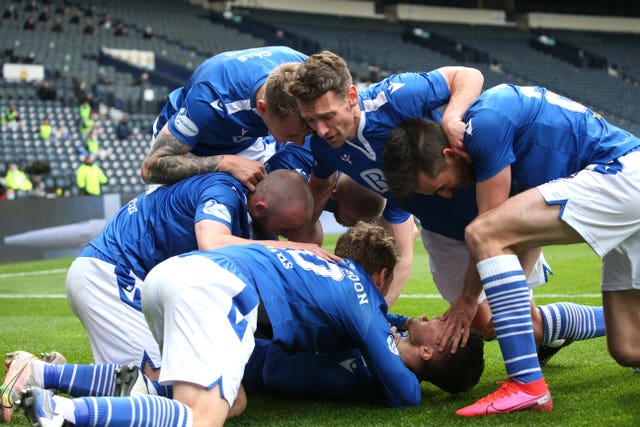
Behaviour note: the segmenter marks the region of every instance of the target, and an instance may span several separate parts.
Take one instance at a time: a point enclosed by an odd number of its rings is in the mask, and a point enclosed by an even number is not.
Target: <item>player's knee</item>
[[[487,226],[486,222],[483,218],[479,217],[471,222],[465,229],[465,241],[468,247],[472,254],[476,255],[480,253],[483,249],[483,245],[490,236],[486,232]]]
[[[624,345],[619,345],[615,346],[610,344],[608,348],[609,348],[609,353],[618,364],[625,367],[635,367],[640,366],[640,350],[632,343],[627,343]]]

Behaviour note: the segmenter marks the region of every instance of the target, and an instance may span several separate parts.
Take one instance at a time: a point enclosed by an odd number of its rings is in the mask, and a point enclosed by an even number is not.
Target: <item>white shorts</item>
[[[465,242],[422,229],[421,233],[423,244],[429,256],[429,264],[432,276],[438,290],[444,299],[452,303],[461,295],[470,255],[468,248]],[[530,290],[548,282],[547,272],[551,271],[542,252],[527,280]],[[483,289],[478,299],[478,303],[482,302],[486,297]]]
[[[159,347],[149,329],[143,314],[120,299],[119,290],[113,265],[98,259],[89,257],[77,257],[71,265],[66,276],[66,291],[69,304],[72,310],[81,321],[88,334],[95,364],[112,363],[118,364],[135,363],[141,367],[146,360],[154,367],[160,367],[161,357]],[[141,284],[141,280],[136,280],[136,287]]]
[[[603,260],[602,290],[610,291],[640,288],[640,150],[618,158],[618,164],[610,167],[618,173],[603,173],[593,169],[604,167],[592,165],[569,178],[555,180],[537,187],[548,204],[562,204],[560,218],[579,233],[585,241]]]
[[[236,398],[246,365],[255,345],[253,334],[256,328],[258,306],[257,293],[236,276],[205,257],[199,256],[172,257],[156,266],[148,275],[142,287],[142,307],[151,329],[161,346],[163,362],[159,380],[163,384],[179,381],[200,385],[209,389],[219,384],[221,393],[231,407]],[[240,314],[238,301],[246,295],[254,295],[255,305],[251,303],[245,315]]]

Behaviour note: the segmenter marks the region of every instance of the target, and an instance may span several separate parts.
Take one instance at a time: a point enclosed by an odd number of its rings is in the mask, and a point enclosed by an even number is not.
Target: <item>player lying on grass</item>
[[[196,425],[206,419],[209,425],[222,425],[238,396],[242,399],[243,393],[240,384],[245,366],[253,349],[259,306],[263,305],[273,331],[273,340],[286,349],[309,352],[332,353],[353,348],[359,348],[390,407],[417,406],[421,401],[420,381],[448,372],[451,378],[463,379],[460,389],[467,390],[477,383],[483,369],[482,341],[454,354],[437,351],[435,337],[443,323],[438,319],[410,322],[408,338],[403,340],[389,328],[383,295],[387,292],[397,257],[394,243],[380,227],[361,223],[342,236],[336,246],[336,254],[344,258],[344,262],[332,263],[304,250],[272,248],[260,245],[230,246],[209,252],[197,251],[171,258],[155,267],[145,281],[142,290],[142,306],[151,328],[163,349],[160,383],[173,385],[174,400],[158,396],[65,398],[39,388],[29,388],[22,394],[21,402],[32,423],[91,425]],[[238,405],[236,413],[241,412],[243,405]]]

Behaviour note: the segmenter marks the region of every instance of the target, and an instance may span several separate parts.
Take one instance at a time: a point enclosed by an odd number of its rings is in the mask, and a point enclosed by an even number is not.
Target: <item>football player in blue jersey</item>
[[[282,348],[297,351],[334,353],[351,348],[359,348],[379,388],[391,407],[414,406],[421,404],[420,380],[437,381],[446,374],[459,390],[467,390],[477,383],[484,369],[482,342],[479,338],[465,350],[455,354],[437,351],[435,337],[443,322],[439,319],[420,318],[409,324],[409,334],[404,340],[389,327],[383,295],[388,289],[397,259],[395,244],[380,227],[360,223],[337,241],[336,252],[344,261],[336,263],[327,261],[308,251],[255,245],[229,246],[213,251],[196,251],[170,258],[157,266],[147,276],[142,289],[143,309],[151,329],[163,348],[163,364],[160,381],[173,387],[174,400],[152,395],[129,397],[89,397],[70,399],[39,388],[28,388],[20,398],[30,422],[59,427],[66,422],[81,426],[127,426],[132,424],[163,426],[198,425],[223,425],[231,407],[241,410],[236,403],[244,394],[240,381],[253,347],[259,307],[263,307],[273,330],[273,338]]]
[[[269,46],[221,53],[203,62],[194,72],[184,86],[170,93],[163,109],[154,124],[154,137],[149,151],[141,166],[141,176],[146,183],[170,184],[196,174],[219,171],[230,173],[253,192],[255,184],[265,176],[263,163],[274,151],[274,144],[266,145],[258,137],[271,134],[280,142],[292,141],[301,145],[309,129],[300,118],[294,101],[288,94],[286,88],[296,64],[304,60],[306,55],[284,46]]]
[[[140,284],[155,265],[171,256],[197,249],[208,250],[231,244],[245,244],[261,239],[272,239],[276,236],[288,237],[309,219],[312,200],[305,180],[297,172],[280,170],[270,174],[258,184],[255,192],[250,192],[229,174],[220,172],[198,175],[169,186],[164,186],[140,195],[121,208],[108,223],[98,237],[88,244],[72,264],[67,274],[66,289],[70,306],[82,322],[89,335],[95,363],[137,363],[150,375],[149,368],[157,368],[160,361],[160,353],[140,310]],[[269,245],[306,248],[329,258],[336,257],[314,244],[306,244],[289,241],[270,241]]]
[[[413,257],[413,245],[418,233],[412,215],[397,206],[390,197],[382,169],[382,152],[388,133],[398,124],[409,117],[424,117],[443,122],[444,129],[451,129],[451,139],[462,141],[461,117],[469,105],[481,92],[484,77],[478,70],[462,67],[444,67],[428,73],[404,73],[392,76],[358,92],[352,81],[351,74],[344,60],[331,52],[325,51],[311,56],[296,68],[294,80],[289,89],[296,99],[302,116],[315,132],[311,139],[311,148],[315,162],[309,184],[314,196],[314,218],[318,218],[331,194],[337,171],[343,172],[360,184],[377,192],[389,199],[381,222],[395,238],[401,255],[401,260],[394,274],[394,280],[385,300],[391,307],[400,293],[409,275]],[[447,106],[443,114],[438,108]]]
[[[537,359],[530,315],[524,308],[530,302],[522,270],[529,267],[542,245],[586,242],[602,259],[601,285],[608,347],[613,358],[622,366],[637,366],[640,362],[640,333],[637,326],[640,321],[640,165],[640,139],[605,120],[601,115],[578,103],[540,87],[526,87],[504,84],[485,91],[470,107],[465,115],[464,148],[451,146],[438,123],[420,119],[408,120],[392,133],[385,151],[385,172],[393,192],[399,196],[416,192],[450,197],[463,187],[475,183],[479,216],[465,229],[466,240],[482,280],[482,286],[465,290],[468,295],[477,295],[484,287],[494,318],[494,323],[509,379],[498,391],[457,412],[465,417],[524,410],[552,410],[552,400]],[[449,321],[458,325],[468,322],[473,298],[460,298]]]
[[[400,292],[413,256],[413,215],[420,221],[422,241],[429,254],[429,264],[436,286],[443,297],[453,305],[443,317],[458,309],[458,297],[473,298],[469,305],[475,309],[469,316],[469,323],[448,322],[440,343],[443,350],[449,335],[454,337],[453,349],[465,344],[467,333],[471,327],[482,331],[487,339],[495,337],[489,305],[483,294],[470,296],[463,293],[471,281],[480,287],[480,279],[464,239],[464,229],[477,214],[475,188],[469,187],[457,192],[449,199],[433,195],[414,194],[404,199],[393,198],[383,172],[384,165],[383,152],[388,136],[395,126],[412,117],[421,117],[440,122],[448,139],[461,145],[464,129],[461,118],[466,108],[480,92],[483,80],[482,75],[476,70],[458,67],[445,67],[426,73],[405,73],[393,76],[358,92],[353,84],[347,63],[335,54],[326,51],[310,57],[297,67],[290,90],[296,98],[302,115],[316,132],[311,138],[311,148],[315,161],[309,183],[314,195],[316,216],[319,208],[318,201],[324,200],[331,195],[332,173],[337,170],[346,173],[359,183],[376,191],[388,199],[383,222],[394,231],[403,259],[386,300],[391,305]],[[545,363],[558,349],[574,340],[604,335],[604,318],[601,307],[577,306],[565,303],[556,303],[538,307],[532,303],[531,312],[534,319],[541,363]],[[541,254],[528,275],[529,286],[533,288],[546,282],[549,269]],[[444,115],[437,109],[448,102]],[[553,315],[560,310],[563,315]]]

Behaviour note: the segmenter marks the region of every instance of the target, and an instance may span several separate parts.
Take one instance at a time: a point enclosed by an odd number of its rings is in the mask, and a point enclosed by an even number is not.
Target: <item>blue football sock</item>
[[[566,302],[543,305],[539,307],[543,321],[543,344],[548,344],[557,340],[562,339],[573,341],[584,340],[605,335],[605,327],[604,316],[602,307],[595,307]]]
[[[191,409],[186,405],[175,400],[165,398],[160,396],[144,395],[133,397],[88,397],[73,399],[75,406],[75,426],[92,426],[96,427],[109,426],[113,427],[124,426],[155,427],[185,426],[193,425],[193,417]]]
[[[511,380],[523,383],[528,383],[541,379],[542,375],[537,355],[530,308],[530,294],[525,276],[517,256],[513,255],[501,255],[481,261],[477,266],[493,316],[493,321],[497,337],[505,363],[508,376]]]
[[[49,364],[45,364],[44,375],[44,388],[54,388],[64,393],[74,396],[112,396],[115,388],[115,369],[121,365],[111,364],[85,365],[69,364],[62,365]]]

